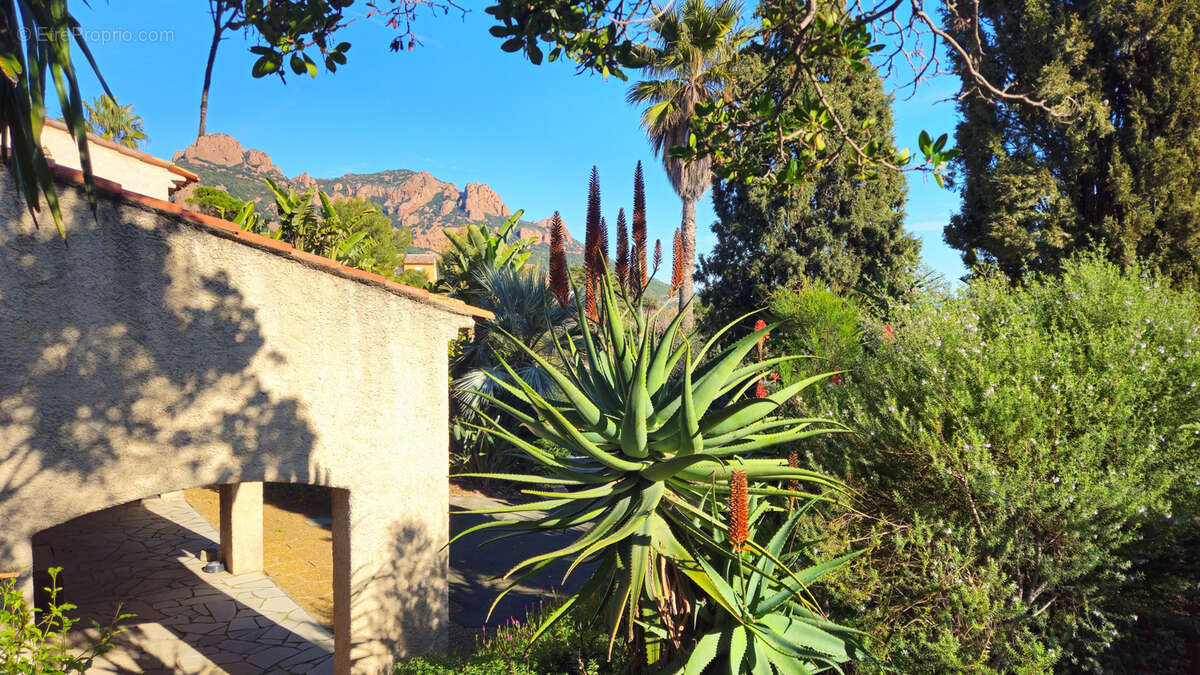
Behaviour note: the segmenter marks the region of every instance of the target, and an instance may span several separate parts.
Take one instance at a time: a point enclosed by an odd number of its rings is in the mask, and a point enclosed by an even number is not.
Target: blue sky
[[[238,33],[221,43],[210,96],[207,132],[229,133],[249,148],[264,150],[289,177],[305,171],[318,178],[402,168],[426,171],[461,188],[467,182],[489,183],[512,209],[524,208],[527,219],[539,220],[559,209],[573,234],[581,240],[588,176],[593,163],[599,169],[604,210],[612,224],[618,207],[631,205],[633,165],[640,159],[645,167],[650,238],[662,238],[667,250],[681,207],[639,126],[638,111],[624,102],[626,82],[576,73],[568,61],[534,67],[519,56],[500,52],[499,41],[486,33],[490,23],[482,4],[465,17],[421,15],[414,26],[423,44],[411,52],[393,53],[386,48],[394,32],[376,18],[367,19],[362,1],[351,8],[356,17],[341,38],[352,43],[347,65],[334,74],[256,80],[250,76],[249,43]],[[107,81],[121,103],[132,103],[147,124],[148,152],[168,159],[195,139],[201,83],[212,30],[206,3],[199,0],[93,0],[91,9],[81,2],[71,3]],[[957,205],[957,196],[915,173],[910,174],[906,225],[923,241],[923,261],[953,281],[964,273],[957,253],[942,244],[942,228]],[[952,81],[922,85],[910,99],[908,90],[896,96],[897,145],[915,148],[918,131],[953,132],[955,116],[952,103],[938,101],[952,94]],[[708,226],[716,219],[707,195],[698,208],[697,248],[705,253],[715,240]],[[82,78],[85,98],[100,94],[99,84],[89,75]]]

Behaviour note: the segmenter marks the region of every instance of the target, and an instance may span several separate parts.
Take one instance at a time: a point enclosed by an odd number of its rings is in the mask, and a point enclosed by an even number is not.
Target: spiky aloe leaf
[[[664,591],[651,573],[661,564],[675,567],[680,583],[725,602],[731,615],[747,611],[732,585],[713,578],[716,569],[708,560],[732,559],[734,555],[722,541],[724,524],[710,508],[733,467],[745,471],[756,483],[751,489],[773,498],[824,498],[771,484],[795,479],[819,491],[839,491],[842,484],[818,473],[788,466],[785,460],[753,455],[780,444],[842,428],[813,418],[772,418],[777,409],[819,378],[802,381],[764,399],[745,400],[739,391],[744,383],[791,357],[750,365],[743,362],[765,331],[752,332],[705,361],[714,339],[695,352],[689,339],[679,339],[679,315],[659,335],[636,306],[619,306],[626,297],[614,292],[608,275],[601,275],[598,309],[602,314],[596,322],[588,318],[576,295],[577,335],[555,346],[560,364],[519,344],[554,384],[557,391],[542,395],[500,356],[497,360],[506,377],[492,377],[505,399],[490,399],[528,431],[506,430],[497,418],[482,415],[482,428],[538,461],[567,491],[526,490],[543,501],[503,508],[532,515],[518,524],[507,520],[487,529],[502,538],[534,531],[585,529],[569,544],[519,562],[507,574],[512,578],[560,561],[568,563],[568,575],[584,562],[596,561],[602,582],[588,583],[572,601],[594,603],[608,622],[610,640],[615,640],[624,625],[626,639],[632,639],[637,622],[654,621],[656,599]],[[753,566],[749,568],[772,593],[789,589],[769,571]],[[527,432],[563,447],[566,457],[552,455],[523,439]],[[750,656],[756,646],[747,645],[745,662],[770,669],[768,660]],[[647,627],[647,638],[663,639],[662,626]],[[536,477],[521,477],[514,482],[535,483]],[[615,313],[630,312],[632,321]]]

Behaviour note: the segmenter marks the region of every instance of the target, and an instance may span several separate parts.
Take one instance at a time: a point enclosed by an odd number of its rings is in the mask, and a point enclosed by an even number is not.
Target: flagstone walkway
[[[202,573],[201,550],[218,548],[219,533],[180,496],[145,500],[92,513],[41,533],[35,543],[43,547],[38,566],[62,565],[60,599],[79,605],[71,614],[81,618],[80,627],[88,625],[93,617],[104,626],[120,611],[138,614],[122,623],[128,630],[115,639],[117,648],[98,659],[90,673],[332,673],[333,636],[262,572],[234,576],[227,573]]]

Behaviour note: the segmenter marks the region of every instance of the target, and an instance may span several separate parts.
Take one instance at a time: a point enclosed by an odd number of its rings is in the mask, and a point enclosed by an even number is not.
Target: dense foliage
[[[792,287],[782,287],[770,295],[769,313],[785,323],[772,334],[771,347],[773,352],[788,354],[805,354],[813,358],[780,364],[778,371],[782,380],[790,381],[823,372],[834,372],[831,382],[839,385],[846,376],[842,371],[855,365],[863,355],[862,326],[866,313],[855,300],[819,282],[804,280]]]
[[[144,128],[144,121],[140,116],[136,115],[132,104],[120,104],[106,94],[95,98],[91,103],[84,102],[88,115],[88,125],[92,133],[130,148],[136,149],[148,141]]]
[[[1080,668],[1101,672],[1185,672],[1200,593],[1200,432],[1182,428],[1200,409],[1200,295],[1170,291],[1164,280],[1135,267],[1125,275],[1109,263],[1085,258],[1067,263],[1061,280],[1039,278],[1014,289],[1001,274],[978,279],[960,296],[932,294],[892,308],[891,325],[863,321],[863,350],[841,382],[812,390],[807,403],[854,426],[858,433],[826,442],[818,437],[800,446],[821,467],[859,490],[858,509],[871,517],[839,519],[831,542],[870,541],[872,551],[837,579],[834,596],[847,621],[880,637],[882,655],[903,672],[1030,672]],[[785,341],[788,328],[774,333]]]
[[[1034,0],[1020,3],[988,1],[977,4],[985,29],[949,24],[958,35],[984,41],[987,73],[996,81],[1033,83],[1039,96],[1053,103],[1070,103],[1076,112],[1066,119],[1054,119],[1035,109],[967,97],[958,104],[963,118],[956,133],[963,152],[956,164],[962,179],[962,209],[946,230],[947,243],[962,251],[965,263],[994,262],[1013,279],[1029,271],[1056,271],[1064,257],[1099,244],[1109,259],[1126,266],[1139,259],[1168,274],[1177,283],[1200,284],[1200,111],[1200,101],[1188,93],[1200,90],[1200,4],[1192,0],[1106,0],[1084,3]],[[965,79],[970,77],[959,58],[955,65]]]
[[[443,229],[447,242],[438,264],[438,289],[469,302],[484,301],[480,296],[487,294],[479,285],[480,276],[490,271],[506,268],[521,269],[533,254],[530,250],[533,243],[531,239],[508,240],[522,217],[524,211],[519,210],[511,216],[493,233],[486,224],[470,224],[458,232]]]
[[[222,219],[230,220],[236,217],[245,207],[248,202],[235,198],[223,189],[205,185],[197,186],[192,196],[186,199],[186,203],[196,211]]]
[[[570,561],[569,573],[583,562],[596,565],[587,582],[535,631],[534,639],[577,603],[596,606],[612,641],[620,637],[642,661],[659,670],[667,668],[698,674],[716,657],[739,670],[743,663],[759,672],[793,672],[796,664],[808,668],[837,664],[862,656],[853,632],[826,620],[807,595],[807,587],[845,559],[807,567],[806,546],[794,546],[794,502],[836,499],[840,485],[820,474],[761,454],[780,444],[839,430],[826,420],[777,415],[777,410],[824,376],[794,382],[771,396],[757,396],[752,387],[775,365],[798,357],[742,363],[767,335],[768,325],[720,350],[680,331],[682,312],[659,335],[648,316],[604,270],[599,271],[595,317],[577,300],[576,339],[554,342],[557,365],[518,343],[554,386],[542,394],[500,360],[511,381],[492,380],[518,403],[489,398],[516,423],[504,425],[484,414],[479,429],[510,444],[540,466],[543,473],[486,476],[535,486],[524,491],[541,500],[477,513],[528,513],[531,517],[485,522],[457,536],[488,528],[499,534],[578,530],[579,537],[557,550],[532,557],[511,568],[509,590],[552,564]],[[527,431],[561,451],[557,455],[520,437]],[[722,634],[736,640],[731,649]]]
[[[867,182],[846,164],[829,164],[818,171],[813,182],[786,190],[720,178],[714,181],[713,203],[718,219],[711,228],[717,239],[710,254],[701,257],[699,277],[703,283],[701,298],[708,309],[706,320],[709,329],[730,322],[748,308],[765,306],[773,291],[810,277],[848,289],[870,286],[891,294],[906,286],[918,261],[919,241],[903,230],[905,191],[904,176],[891,172]],[[873,68],[860,71],[837,71],[825,82],[825,94],[838,113],[874,129],[878,142],[892,147],[890,97],[884,93],[881,78]],[[755,49],[742,52],[728,96],[757,97],[764,80],[785,80],[793,76],[785,57]],[[791,102],[796,107],[811,91],[802,89]]]

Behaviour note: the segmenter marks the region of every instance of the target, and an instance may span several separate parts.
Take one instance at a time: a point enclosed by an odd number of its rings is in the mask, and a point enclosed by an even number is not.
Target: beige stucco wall
[[[35,532],[92,511],[155,494],[202,485],[257,480],[307,483],[349,489],[348,503],[341,506],[351,524],[348,539],[354,671],[373,672],[403,654],[427,650],[444,640],[446,623],[447,453],[447,343],[472,319],[212,234],[172,216],[103,196],[94,219],[79,188],[60,186],[68,238],[62,241],[45,215],[38,230],[13,192],[10,175],[0,168],[0,465],[0,571],[31,564],[30,542]]]
[[[186,179],[164,167],[145,162],[112,149],[92,142],[88,150],[95,175],[121,184],[124,189],[161,200],[168,200],[177,183],[181,183]],[[78,170],[82,168],[76,140],[65,131],[47,124],[43,130],[41,141],[44,151],[55,163]]]

